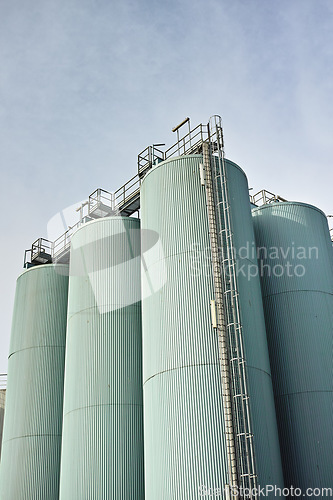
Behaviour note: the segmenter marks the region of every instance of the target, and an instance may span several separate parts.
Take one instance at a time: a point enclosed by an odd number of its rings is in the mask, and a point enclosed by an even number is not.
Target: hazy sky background
[[[22,270],[24,250],[38,237],[47,235],[47,223],[57,212],[88,196],[97,186],[113,191],[136,173],[137,154],[150,144],[162,141],[170,145],[176,140],[170,129],[189,115],[193,126],[207,121],[212,114],[223,115],[226,155],[246,171],[250,185],[256,191],[265,188],[288,199],[309,202],[322,208],[327,214],[333,212],[332,188],[333,130],[333,0],[190,0],[181,1],[133,0],[0,0],[0,94],[1,236],[1,294],[0,373],[6,372],[10,330],[16,278]]]

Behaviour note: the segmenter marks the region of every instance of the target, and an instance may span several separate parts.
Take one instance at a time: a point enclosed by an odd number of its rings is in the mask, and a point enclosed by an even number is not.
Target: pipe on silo
[[[109,217],[90,222],[80,227],[72,237],[71,246],[67,338],[65,374],[63,431],[60,486],[60,500],[80,500],[84,498],[144,499],[142,368],[141,326],[140,249],[140,223],[138,219],[122,217]]]
[[[59,486],[63,393],[65,347],[67,314],[68,266],[48,264],[31,268],[20,275],[17,281],[8,364],[8,375],[1,461],[0,466],[0,500],[52,499],[57,500],[59,496]]]
[[[333,272],[332,251],[326,216],[317,208],[303,203],[289,202],[265,205],[252,211],[259,256],[259,265],[262,269],[261,276],[262,292],[278,422],[282,457],[286,487],[292,485],[301,489],[333,487],[332,471],[333,455],[333,372],[332,354],[333,336]]]

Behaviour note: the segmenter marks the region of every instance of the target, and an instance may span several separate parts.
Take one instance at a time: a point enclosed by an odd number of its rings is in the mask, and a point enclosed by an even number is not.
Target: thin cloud
[[[113,191],[136,173],[136,155],[149,144],[156,142],[171,143],[176,139],[170,128],[189,115],[193,125],[206,120],[214,113],[223,115],[227,156],[240,164],[249,176],[251,186],[258,189],[265,187],[287,197],[315,203],[328,212],[332,212],[331,190],[332,178],[332,60],[333,6],[331,0],[282,0],[278,2],[210,0],[172,2],[121,0],[72,0],[61,4],[55,0],[28,2],[15,0],[0,3],[0,155],[3,192],[2,206],[9,207],[2,219],[2,233],[13,249],[10,263],[2,273],[2,323],[0,369],[5,372],[15,281],[20,271],[23,252],[36,237],[46,235],[47,222],[52,216],[79,199],[84,199],[98,186]],[[7,245],[2,245],[2,262],[8,262]]]

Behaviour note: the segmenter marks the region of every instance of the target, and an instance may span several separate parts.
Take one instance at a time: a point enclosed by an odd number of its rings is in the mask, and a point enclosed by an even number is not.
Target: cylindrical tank
[[[67,314],[68,266],[48,264],[31,268],[20,275],[17,281],[8,364],[8,375],[4,426],[0,472],[0,500],[52,499],[59,499],[59,483],[62,419],[65,347]]]
[[[221,396],[221,380],[217,338],[211,322],[210,302],[214,295],[205,188],[201,185],[199,164],[203,161],[202,155],[190,155],[168,160],[155,166],[144,178],[141,189],[141,205],[142,231],[151,230],[159,234],[159,245],[144,254],[145,241],[142,237],[144,263],[142,276],[143,310],[143,360],[146,500],[161,498],[195,498],[201,493],[223,489],[228,482],[223,429],[223,416]],[[243,322],[243,331],[248,364],[248,373],[259,480],[260,484],[283,484],[277,431],[259,279],[258,275],[249,278],[247,273],[238,279]],[[242,170],[232,162],[226,161],[231,209],[237,254],[242,246],[250,253],[254,243],[254,237],[246,177]],[[252,265],[251,254],[243,257],[246,270]]]
[[[331,244],[326,217],[320,210],[307,204],[290,202],[286,203],[279,202],[257,208],[252,211],[257,243],[268,341],[285,479],[286,486],[301,487],[304,493],[307,488],[333,487],[332,465],[333,457],[333,269]]]
[[[84,498],[144,499],[143,430],[142,356],[141,336],[140,219],[120,217],[110,217],[86,223],[72,237],[71,248],[66,357],[65,370],[63,434],[60,487],[60,500],[80,500]]]

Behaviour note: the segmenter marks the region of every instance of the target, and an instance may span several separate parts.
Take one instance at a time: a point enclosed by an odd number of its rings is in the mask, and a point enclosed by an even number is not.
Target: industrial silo
[[[59,499],[59,482],[63,397],[64,368],[67,310],[68,276],[68,266],[54,265],[49,264],[30,268],[22,273],[17,281],[8,364],[8,376],[5,414],[0,473],[0,500],[52,499]]]
[[[318,208],[302,203],[289,202],[268,204],[252,210],[261,272],[262,291],[275,398],[285,479],[286,486],[300,487],[304,493],[307,488],[333,487],[332,466],[333,458],[333,279],[332,251],[326,216]]]
[[[60,500],[80,500],[84,498],[144,499],[143,427],[141,321],[140,252],[140,222],[137,218],[109,217],[87,223],[78,229],[72,238],[71,248],[67,336],[65,375],[63,432],[60,485]]]
[[[221,392],[221,380],[217,336],[212,324],[211,305],[214,294],[205,189],[202,180],[203,155],[198,154],[169,159],[157,165],[144,177],[141,189],[141,207],[142,229],[158,232],[160,244],[146,253],[144,237],[142,243],[144,262],[142,277],[143,309],[143,360],[146,500],[161,498],[195,498],[213,491],[217,494],[229,483]],[[259,484],[283,486],[283,482],[272,388],[259,278],[250,266],[256,267],[256,256],[252,254],[254,238],[246,177],[242,170],[232,162],[226,160],[229,194],[234,230],[237,260],[242,248],[247,252],[241,257],[246,273],[238,278],[242,312],[244,337],[248,367],[248,378]]]

